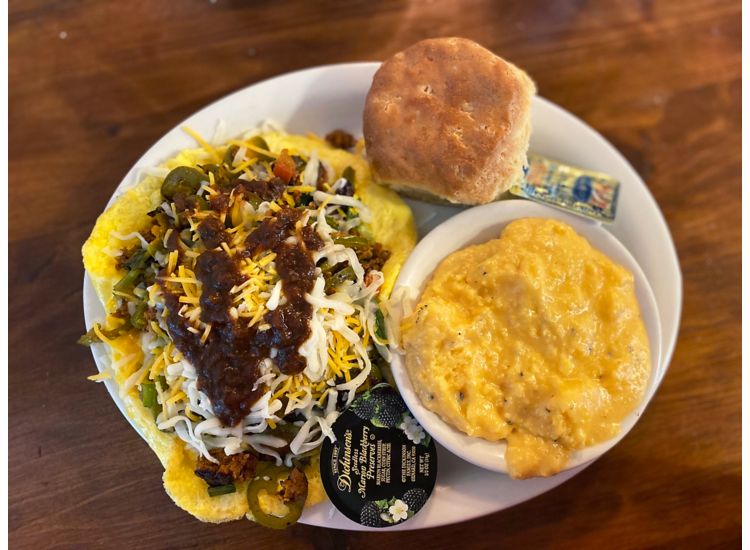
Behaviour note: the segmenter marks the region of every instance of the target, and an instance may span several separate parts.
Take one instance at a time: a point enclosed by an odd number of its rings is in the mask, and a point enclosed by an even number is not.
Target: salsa
[[[164,287],[168,311],[168,328],[175,345],[191,361],[198,373],[199,387],[209,396],[216,415],[225,427],[234,425],[247,415],[264,390],[255,386],[259,377],[261,361],[272,355],[281,373],[292,375],[302,372],[307,364],[297,350],[310,335],[312,308],[304,296],[312,289],[316,267],[309,249],[321,247],[323,241],[313,239],[309,231],[298,232],[296,226],[303,213],[301,209],[283,208],[276,215],[265,218],[247,238],[245,255],[255,255],[265,250],[276,253],[276,265],[286,302],[263,316],[269,328],[261,330],[238,323],[230,314],[232,288],[242,282],[237,261],[221,249],[204,251],[197,259],[195,272],[202,286],[200,301],[202,322],[211,323],[211,331],[205,341],[201,343],[201,335],[188,330],[187,322],[179,313],[179,300]],[[226,237],[219,218],[210,215],[197,228],[207,247],[216,247]]]

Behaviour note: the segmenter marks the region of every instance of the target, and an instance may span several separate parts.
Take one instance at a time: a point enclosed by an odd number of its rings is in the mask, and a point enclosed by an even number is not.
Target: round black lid
[[[337,509],[353,521],[369,527],[389,527],[410,519],[424,506],[434,487],[437,471],[437,456],[434,442],[412,416],[397,391],[387,384],[380,384],[359,396],[332,426],[336,439],[335,443],[327,440],[323,443],[320,463],[322,482],[330,499]]]

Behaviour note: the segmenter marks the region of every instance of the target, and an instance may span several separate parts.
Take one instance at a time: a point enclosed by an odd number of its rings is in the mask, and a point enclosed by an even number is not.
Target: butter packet
[[[617,179],[605,174],[569,166],[537,154],[528,154],[528,166],[524,168],[524,177],[515,183],[509,190],[511,194],[560,208],[570,212],[610,224],[615,219],[620,183]]]

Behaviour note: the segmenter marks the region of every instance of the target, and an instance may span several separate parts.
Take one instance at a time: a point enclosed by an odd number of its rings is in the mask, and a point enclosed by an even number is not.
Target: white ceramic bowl
[[[532,217],[557,219],[570,225],[596,248],[613,260],[629,269],[634,275],[636,293],[651,347],[651,372],[643,400],[637,408],[622,421],[620,433],[612,439],[573,453],[566,470],[596,459],[620,441],[635,424],[653,395],[658,384],[659,363],[661,354],[661,329],[656,302],[646,276],[626,248],[600,224],[542,205],[522,200],[507,200],[469,209],[449,219],[437,227],[419,242],[402,269],[394,289],[405,286],[417,289],[420,296],[435,267],[448,255],[469,245],[482,243],[498,237],[505,226],[513,220]],[[403,356],[396,353],[391,365],[395,380],[408,407],[425,429],[441,444],[459,457],[488,470],[507,473],[505,457],[506,441],[494,442],[469,436],[446,423],[437,415],[422,405],[415,391],[405,366]]]

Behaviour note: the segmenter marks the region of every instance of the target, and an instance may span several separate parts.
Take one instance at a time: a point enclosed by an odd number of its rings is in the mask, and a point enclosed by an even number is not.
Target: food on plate
[[[372,183],[369,166],[351,137],[340,131],[325,140],[266,129],[215,146],[198,138],[201,147],[180,152],[119,196],[101,216],[83,248],[83,262],[107,314],[81,339],[84,344],[105,344],[111,365],[92,379],[114,379],[128,415],[163,463],[165,488],[176,504],[204,522],[222,522],[247,516],[270,528],[283,528],[296,521],[304,507],[324,499],[318,465],[320,444],[333,433],[330,426],[357,395],[379,381],[377,351],[385,346],[379,302],[386,298],[416,237],[411,211],[392,191]]]
[[[535,90],[534,84],[525,72],[472,41],[464,38],[440,38],[421,41],[385,61],[375,75],[366,100],[364,115],[364,134],[367,152],[375,178],[399,191],[417,198],[453,203],[480,204],[495,200],[523,175],[531,129],[530,121],[531,103]]]
[[[527,217],[508,224],[499,238],[452,253],[440,263],[426,286],[413,313],[402,321],[401,332],[407,371],[421,403],[452,426],[469,435],[493,441],[507,440],[505,458],[510,476],[516,478],[553,475],[565,467],[571,452],[612,438],[620,431],[620,423],[642,400],[650,374],[650,348],[635,292],[633,274],[594,248],[564,222]]]

